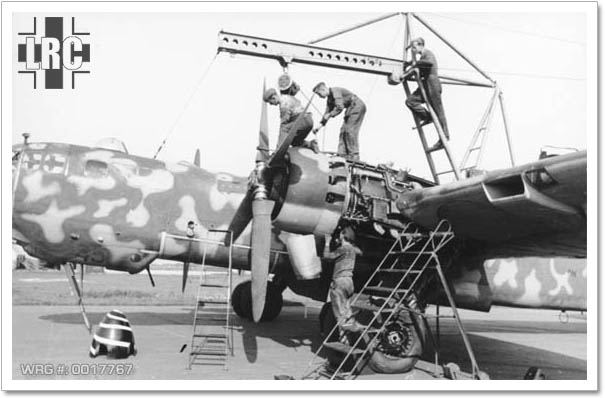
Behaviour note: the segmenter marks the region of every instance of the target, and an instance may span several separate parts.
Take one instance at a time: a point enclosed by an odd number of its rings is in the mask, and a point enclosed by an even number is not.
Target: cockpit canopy
[[[124,153],[128,155],[128,151],[124,143],[119,139],[112,137],[108,137],[102,139],[95,144],[94,147],[97,148],[105,149]]]

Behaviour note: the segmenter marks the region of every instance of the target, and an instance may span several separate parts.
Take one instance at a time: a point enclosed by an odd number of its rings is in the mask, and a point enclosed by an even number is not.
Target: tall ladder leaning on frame
[[[228,266],[224,272],[218,273],[214,271],[211,277],[206,267],[206,255],[208,245],[222,245],[225,240],[200,239],[204,246],[200,277],[196,297],[196,302],[193,320],[191,342],[188,365],[189,370],[194,365],[221,366],[227,371],[227,358],[233,355],[233,331],[230,323],[231,319],[232,257],[232,232],[228,230],[219,230],[213,229],[208,232],[227,234],[229,239]],[[217,297],[207,297],[207,289],[222,289],[224,293]]]
[[[390,324],[398,319],[401,313],[408,312],[410,317],[421,318],[432,343],[435,353],[435,375],[440,376],[444,370],[439,366],[438,344],[430,331],[426,314],[411,307],[415,307],[416,293],[421,290],[436,276],[445,293],[471,363],[473,379],[482,377],[468,338],[460,318],[441,265],[439,253],[455,237],[448,220],[442,220],[434,230],[427,233],[420,230],[413,224],[407,224],[373,273],[351,303],[352,309],[371,313],[364,322],[365,329],[358,333],[340,330],[343,318],[332,328],[311,360],[302,379],[354,379],[361,373],[375,351],[381,349],[380,338]],[[320,354],[329,350],[335,351],[341,355],[340,363],[336,365],[320,359]]]
[[[440,184],[440,176],[453,173],[456,180],[461,179],[460,171],[456,165],[448,140],[446,139],[444,131],[439,119],[431,104],[431,102],[421,81],[419,69],[413,66],[410,70],[404,73],[402,84],[406,95],[406,99],[410,97],[411,93],[408,82],[410,77],[416,81],[425,104],[438,135],[438,139],[443,145],[437,149],[429,148],[423,126],[416,115],[413,115],[415,123],[428,164],[435,183]],[[437,170],[433,153],[441,150],[445,151],[450,168],[442,171]],[[404,52],[404,61],[410,45],[411,32],[409,15],[406,14],[405,19]]]
[[[439,185],[440,181],[439,176],[454,173],[456,180],[471,176],[480,164],[486,143],[487,134],[490,126],[496,102],[500,103],[502,117],[511,166],[515,165],[512,145],[502,92],[495,81],[458,49],[454,46],[423,18],[414,13],[404,13],[405,24],[404,45],[404,60],[407,56],[407,52],[410,46],[412,34],[410,21],[414,18],[438,38],[481,75],[491,83],[487,84],[480,84],[463,79],[447,77],[449,84],[468,85],[474,86],[491,87],[494,91],[487,108],[472,139],[467,148],[459,167],[457,167],[450,148],[444,134],[443,130],[429,101],[425,90],[421,83],[418,68],[412,68],[403,75],[403,87],[407,98],[411,94],[407,81],[410,76],[416,80],[438,134],[439,139],[443,144],[443,148],[437,149],[445,151],[451,169],[442,171],[436,169],[433,154],[436,150],[429,150],[424,132],[416,117],[414,116],[415,122],[428,163],[435,182]],[[470,156],[477,151],[475,157]],[[469,163],[470,158],[475,161]]]

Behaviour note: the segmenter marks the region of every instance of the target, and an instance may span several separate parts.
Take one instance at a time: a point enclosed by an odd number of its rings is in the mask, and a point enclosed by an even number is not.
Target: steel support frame
[[[403,61],[396,59],[333,49],[306,44],[301,44],[222,31],[218,34],[218,44],[217,51],[276,60],[284,67],[291,63],[298,63],[322,67],[327,67],[344,70],[381,75],[387,77],[394,73],[400,73],[403,69]],[[462,84],[480,87],[492,87],[492,84],[480,82],[460,77],[440,75],[442,84]]]
[[[291,63],[298,63],[387,76],[400,73],[404,70],[403,61],[395,59],[326,48],[312,45],[320,42],[387,19],[399,15],[405,16],[404,59],[407,59],[411,36],[410,25],[412,18],[419,22],[485,78],[489,82],[479,82],[465,78],[440,75],[441,84],[477,87],[489,87],[499,90],[498,100],[500,104],[511,164],[515,166],[510,130],[502,93],[494,79],[490,76],[465,54],[456,47],[421,16],[412,12],[397,12],[383,15],[315,39],[306,44],[300,44],[221,31],[218,38],[219,42],[217,51],[235,54],[240,54],[277,60],[285,68]],[[447,141],[443,139],[443,131],[437,127],[438,133],[443,143],[447,145]],[[436,121],[434,112],[428,107],[431,114]],[[405,93],[409,95],[409,86]],[[452,161],[450,154],[448,149],[448,155]]]
[[[459,167],[461,171],[478,167],[481,162],[486,142],[486,138],[492,121],[495,104],[500,92],[498,88],[495,88],[492,96],[477,128],[469,144]],[[475,166],[467,166],[471,153],[476,150],[480,151],[476,156]],[[481,135],[481,143],[479,147],[475,147],[476,144],[480,137]]]

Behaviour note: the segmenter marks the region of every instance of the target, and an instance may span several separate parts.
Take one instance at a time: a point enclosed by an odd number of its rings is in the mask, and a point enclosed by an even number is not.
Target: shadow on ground
[[[540,367],[549,379],[587,379],[587,363],[583,360],[554,352],[525,345],[473,334],[474,333],[524,334],[540,338],[544,334],[577,334],[586,333],[586,324],[582,322],[564,324],[559,322],[499,321],[467,320],[465,324],[478,363],[481,369],[489,374],[492,379],[522,379],[527,369],[532,366]],[[247,361],[252,364],[258,360],[259,340],[268,339],[288,349],[304,348],[308,347],[309,352],[316,353],[323,341],[320,336],[316,310],[310,312],[309,318],[304,318],[300,312],[284,311],[275,321],[256,323],[234,316],[232,322],[236,341],[241,338]],[[165,310],[158,312],[147,311],[125,312],[132,326],[148,326],[191,325],[194,311],[175,306],[173,311]],[[440,341],[440,363],[456,362],[465,371],[470,371],[470,363],[462,341],[453,323],[443,322],[441,327],[442,335]],[[80,312],[65,312],[41,316],[42,320],[59,323],[81,325],[83,321]],[[88,316],[92,324],[98,325],[106,312],[89,312]],[[424,359],[431,362],[434,358],[431,349],[427,352]],[[288,355],[289,351],[284,349],[284,355]]]

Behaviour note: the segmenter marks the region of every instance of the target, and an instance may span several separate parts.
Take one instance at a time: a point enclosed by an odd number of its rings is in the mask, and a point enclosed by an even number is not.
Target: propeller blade
[[[275,202],[270,200],[253,200],[252,205],[253,216],[252,223],[251,248],[251,265],[252,279],[251,281],[253,318],[255,322],[259,322],[264,310],[269,269],[271,241],[271,215]]]
[[[253,192],[250,190],[248,190],[245,196],[237,209],[229,226],[228,230],[232,231],[232,240],[234,243],[248,225],[253,216],[252,206],[253,198]],[[229,236],[226,236],[224,242],[227,247],[230,243],[229,240]]]
[[[292,126],[286,138],[276,150],[266,164],[270,167],[282,162],[285,155],[295,137],[295,133],[298,125],[304,116],[307,112],[310,105],[316,93],[313,93],[310,98],[306,106],[301,114],[300,113],[295,122]]]
[[[266,79],[264,79],[263,84],[263,92],[261,96],[261,116],[259,132],[259,143],[257,149],[257,153],[256,162],[263,161],[261,162],[266,162],[269,157],[269,138],[268,134],[269,130],[268,124],[267,109],[267,104],[262,98],[266,89]]]
[[[198,148],[195,153],[194,160],[194,165],[199,168],[200,166],[200,152],[199,148]]]
[[[188,274],[190,263],[188,262],[184,262],[183,264],[183,268],[182,287],[182,292],[184,292],[186,286]]]

